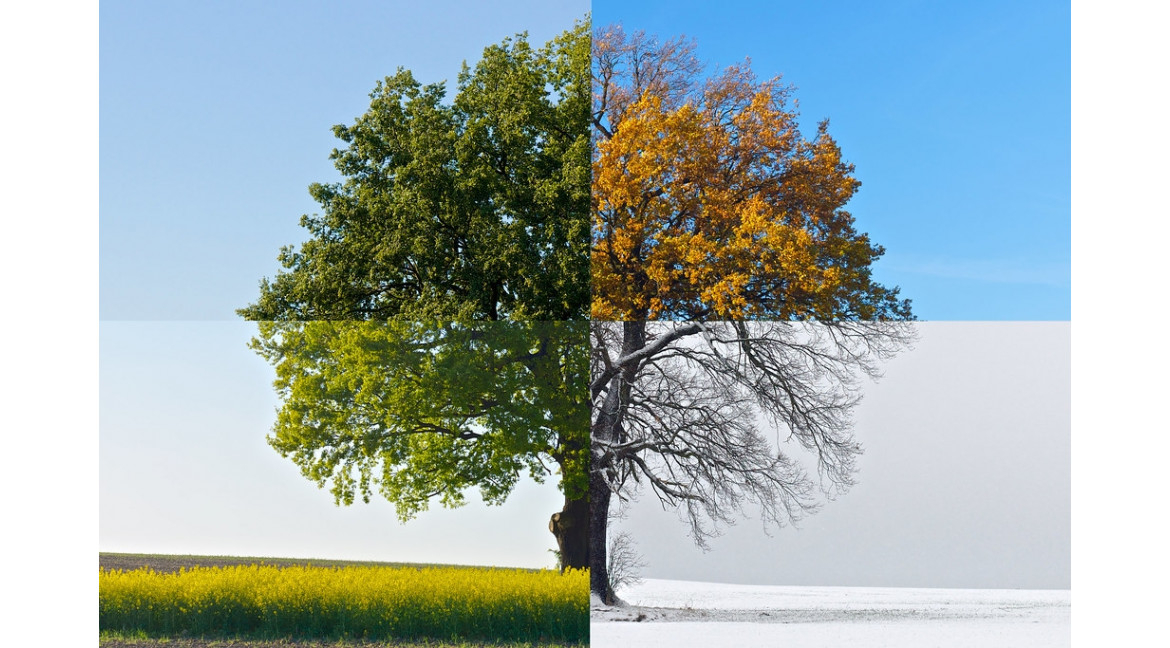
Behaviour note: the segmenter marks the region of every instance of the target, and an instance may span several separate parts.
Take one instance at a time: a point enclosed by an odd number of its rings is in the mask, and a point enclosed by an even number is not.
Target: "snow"
[[[849,645],[912,648],[921,646],[1029,648],[1066,647],[1071,644],[1071,596],[1069,590],[1003,590],[767,586],[736,585],[648,579],[621,592],[626,605],[606,606],[594,598],[591,607],[591,646],[773,646],[781,644],[809,648]]]

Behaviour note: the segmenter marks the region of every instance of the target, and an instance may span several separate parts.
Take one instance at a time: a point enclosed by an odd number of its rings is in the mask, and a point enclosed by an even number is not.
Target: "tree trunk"
[[[589,501],[588,497],[573,499],[566,498],[563,510],[552,515],[549,525],[550,530],[556,538],[558,545],[561,571],[571,568],[580,569],[589,567],[589,546],[590,540]]]
[[[638,366],[626,366],[615,378],[608,388],[600,411],[595,418],[591,430],[592,450],[590,476],[590,581],[591,593],[598,595],[605,604],[615,603],[615,594],[609,583],[607,559],[607,542],[608,512],[612,494],[612,484],[616,479],[612,457],[605,449],[609,444],[626,442],[622,422],[629,400],[631,386],[637,378]],[[623,340],[621,357],[643,348],[646,343],[646,324],[643,320],[623,323]]]
[[[607,561],[607,535],[608,511],[612,493],[604,475],[600,470],[593,470],[590,476],[590,518],[589,522],[590,538],[590,591],[608,605],[614,604],[614,593],[609,584]]]

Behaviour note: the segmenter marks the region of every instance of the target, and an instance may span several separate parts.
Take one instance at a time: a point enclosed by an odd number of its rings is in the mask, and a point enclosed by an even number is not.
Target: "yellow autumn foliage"
[[[662,42],[640,33],[630,36],[613,27],[600,29],[594,37],[594,98],[592,318],[607,320],[684,319],[829,319],[909,316],[909,303],[895,301],[896,292],[870,282],[870,264],[884,252],[853,228],[853,216],[843,208],[860,186],[823,121],[812,140],[800,135],[796,111],[787,105],[791,90],[776,79],[758,82],[747,65],[733,66],[717,77],[702,79],[688,43],[678,40]]]

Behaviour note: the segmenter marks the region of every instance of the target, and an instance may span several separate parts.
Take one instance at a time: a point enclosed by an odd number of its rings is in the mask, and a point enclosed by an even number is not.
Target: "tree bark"
[[[550,520],[549,528],[556,538],[559,550],[561,571],[572,568],[581,569],[589,567],[589,545],[590,541],[589,502],[588,497],[573,499],[566,498],[562,511],[553,514]]]
[[[612,493],[603,472],[599,470],[591,470],[590,479],[590,518],[589,522],[590,538],[590,592],[598,596],[609,606],[614,603],[614,593],[609,584],[606,547],[607,535],[608,511]]]
[[[608,574],[607,553],[608,512],[613,492],[612,485],[616,478],[612,459],[606,449],[608,444],[625,442],[622,421],[629,399],[631,386],[637,377],[638,365],[623,366],[607,389],[605,399],[591,427],[592,451],[590,473],[590,579],[591,593],[598,595],[605,604],[615,603],[615,594],[610,586]],[[623,324],[622,358],[646,346],[646,321],[631,321]]]

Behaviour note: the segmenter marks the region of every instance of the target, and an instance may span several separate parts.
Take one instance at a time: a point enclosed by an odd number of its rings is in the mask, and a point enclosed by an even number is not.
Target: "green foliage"
[[[369,110],[350,124],[333,127],[344,146],[331,155],[344,181],[309,187],[322,212],[301,219],[310,236],[299,248],[284,247],[279,258],[283,268],[274,279],[262,281],[259,300],[237,312],[261,325],[252,347],[274,365],[283,406],[268,442],[344,505],[378,492],[394,503],[402,520],[416,515],[435,499],[450,507],[463,503],[466,489],[476,486],[487,503],[502,503],[524,473],[539,481],[558,473],[561,489],[570,500],[585,497],[588,467],[588,357],[590,149],[590,28],[586,20],[538,49],[522,34],[486,49],[480,62],[459,72],[452,102],[445,83],[422,84],[403,68],[374,87]]]
[[[349,126],[335,125],[334,132],[347,146],[331,155],[345,182],[310,186],[324,213],[301,218],[312,237],[297,250],[286,246],[278,257],[284,269],[271,281],[263,280],[259,300],[238,312],[250,320],[386,319],[394,317],[450,319],[585,319],[590,298],[589,235],[590,162],[589,141],[590,78],[589,23],[580,23],[541,49],[532,48],[524,34],[487,48],[473,70],[463,65],[453,103],[447,103],[444,83],[423,85],[403,68],[375,86],[369,111]]]
[[[476,485],[487,503],[502,503],[525,471],[539,482],[559,471],[562,489],[569,498],[582,497],[587,489],[589,409],[588,322],[503,322],[466,323],[394,320],[387,322],[262,322],[253,347],[277,368],[276,386],[284,402],[268,443],[300,466],[304,475],[323,487],[328,484],[338,503],[351,504],[357,495],[367,502],[375,489],[393,503],[404,521],[425,510],[433,497],[450,507],[463,504],[465,489]]]

